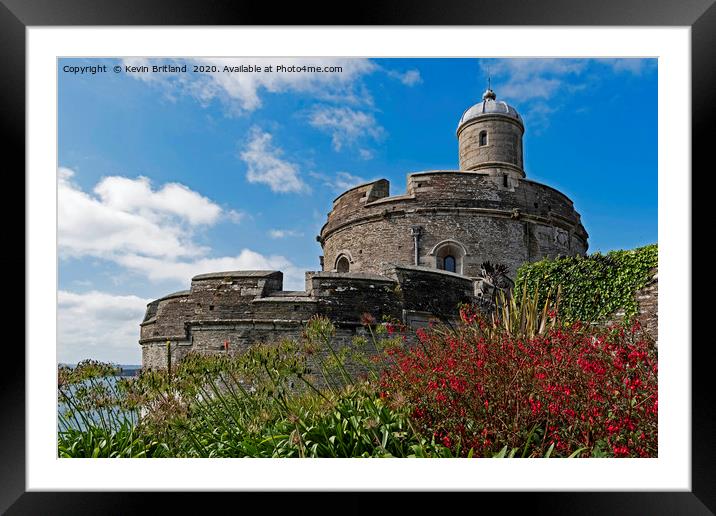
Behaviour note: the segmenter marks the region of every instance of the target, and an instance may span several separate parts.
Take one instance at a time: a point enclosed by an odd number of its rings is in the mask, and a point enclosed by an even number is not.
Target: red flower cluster
[[[441,333],[435,329],[419,329],[417,347],[391,353],[382,378],[382,389],[388,398],[398,395],[412,406],[412,419],[423,433],[465,455],[472,448],[475,456],[489,456],[503,447],[527,449],[529,456],[543,456],[552,445],[554,456],[567,456],[581,448],[580,456],[604,454],[619,457],[655,457],[657,453],[657,354],[652,342],[642,337],[638,326],[603,329],[581,324],[555,328],[535,338],[516,338],[504,333],[483,331],[487,323],[465,307],[460,313],[463,323],[455,333]]]
[[[464,305],[460,307],[459,314],[460,318],[463,323],[470,324],[474,323],[478,317],[478,314],[475,308],[471,305]]]

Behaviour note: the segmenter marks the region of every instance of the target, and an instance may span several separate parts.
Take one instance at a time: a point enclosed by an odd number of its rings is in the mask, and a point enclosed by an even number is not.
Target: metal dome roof
[[[522,123],[522,119],[516,109],[503,101],[497,101],[494,91],[488,88],[483,95],[483,100],[465,110],[458,125],[458,129],[464,124],[469,121],[484,115],[502,115],[510,117],[519,121]]]

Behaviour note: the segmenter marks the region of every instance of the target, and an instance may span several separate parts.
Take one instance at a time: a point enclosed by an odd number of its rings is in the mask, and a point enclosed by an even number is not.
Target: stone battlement
[[[384,315],[403,321],[409,313],[430,311],[438,316],[453,317],[457,315],[457,303],[471,300],[473,280],[455,274],[424,268],[385,264],[384,274],[360,273],[306,272],[307,291],[281,291],[282,273],[276,271],[220,272],[193,277],[190,290],[175,293],[149,303],[141,331],[140,343],[143,349],[143,366],[148,367],[164,367],[166,363],[166,340],[171,342],[179,359],[191,350],[207,352],[225,352],[225,342],[229,342],[229,352],[238,352],[257,342],[271,342],[284,338],[297,338],[312,315],[323,315],[331,319],[347,337],[355,336],[363,315],[368,312],[379,321]]]
[[[173,342],[172,351],[179,359],[190,350],[209,353],[239,352],[253,343],[299,337],[307,321],[314,315],[325,315],[337,326],[338,340],[348,344],[361,330],[361,316],[367,312],[377,319],[387,315],[412,327],[426,324],[431,318],[447,320],[456,317],[459,303],[476,301],[483,292],[482,264],[488,262],[506,265],[507,284],[523,263],[560,256],[586,254],[588,235],[571,200],[556,189],[525,178],[522,141],[525,128],[517,110],[488,89],[482,100],[465,110],[457,127],[459,170],[432,170],[408,174],[405,194],[390,196],[390,181],[381,179],[352,187],[334,199],[330,213],[317,238],[323,250],[322,271],[305,273],[305,291],[284,291],[281,271],[234,271],[200,274],[192,279],[190,289],[166,296],[150,303],[140,327],[144,366],[161,367],[166,363],[166,340]]]
[[[499,167],[493,170],[469,171],[430,171],[414,173],[408,176],[406,194],[391,197],[389,181],[382,179],[354,187],[335,199],[330,213],[317,238],[324,250],[323,266],[325,271],[379,272],[383,262],[423,266],[437,269],[442,268],[444,256],[452,256],[456,264],[455,272],[470,277],[478,276],[480,263],[487,261],[505,263],[513,275],[522,263],[560,256],[586,253],[588,235],[572,202],[568,197],[549,186],[502,172]],[[441,250],[435,247],[449,240],[455,246]]]
[[[452,211],[469,209],[487,216],[504,216],[511,217],[515,209],[519,209],[521,217],[547,223],[552,222],[574,230],[586,241],[588,234],[581,225],[581,218],[574,208],[571,199],[550,186],[526,179],[517,179],[492,173],[464,171],[429,171],[409,174],[406,194],[390,197],[389,192],[389,181],[383,179],[357,186],[335,199],[331,210],[318,238],[322,242],[334,232],[348,224],[371,218],[389,217],[423,209]]]

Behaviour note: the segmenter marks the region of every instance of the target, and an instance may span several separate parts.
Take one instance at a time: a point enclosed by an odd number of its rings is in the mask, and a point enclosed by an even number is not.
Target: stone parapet
[[[148,312],[158,305],[156,314],[142,324],[140,342],[143,352],[143,366],[155,368],[166,367],[167,341],[171,344],[172,360],[179,360],[189,352],[210,353],[242,352],[255,343],[300,338],[307,323],[314,315],[323,315],[332,321],[347,344],[351,337],[360,334],[364,325],[364,315],[369,314],[378,322],[385,316],[408,323],[426,318],[421,315],[417,320],[414,314],[431,313],[442,319],[456,317],[458,303],[469,301],[473,286],[471,279],[454,273],[427,268],[385,263],[381,267],[382,274],[317,272],[306,273],[307,291],[270,291],[268,296],[251,281],[234,285],[235,278],[279,278],[277,274],[259,275],[246,275],[214,273],[193,280],[191,290],[168,296],[148,304]]]
[[[513,276],[518,267],[526,262],[561,256],[586,254],[588,235],[570,199],[555,189],[537,182],[519,178],[490,169],[486,171],[430,171],[411,174],[408,178],[406,194],[392,197],[388,195],[369,202],[370,191],[379,183],[381,195],[389,194],[389,185],[384,180],[356,187],[337,199],[318,238],[323,248],[323,266],[325,271],[338,270],[338,260],[345,260],[343,271],[380,273],[380,263],[385,262],[439,268],[441,257],[433,251],[435,246],[446,240],[454,241],[463,256],[455,256],[460,265],[455,271],[467,276],[476,276],[483,261],[505,263]],[[420,229],[416,239],[415,227]]]

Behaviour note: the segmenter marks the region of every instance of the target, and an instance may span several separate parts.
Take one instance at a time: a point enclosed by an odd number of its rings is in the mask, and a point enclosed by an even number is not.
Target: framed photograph
[[[1,431],[0,507],[9,514],[139,512],[148,496],[141,491],[245,494],[264,491],[348,491],[358,507],[375,491],[458,491],[481,497],[530,492],[513,498],[522,508],[543,513],[597,513],[710,514],[716,511],[713,403],[709,399],[708,350],[692,341],[692,169],[704,166],[714,111],[716,9],[711,2],[564,6],[549,0],[528,8],[518,2],[479,6],[467,2],[436,6],[377,8],[348,22],[310,17],[296,6],[282,13],[221,3],[200,8],[184,2],[151,2],[149,6],[75,0],[54,4],[3,0],[0,11],[4,85],[1,95],[8,153],[26,173],[20,188],[25,191],[25,348],[7,346],[9,368],[2,381],[7,421]],[[515,273],[524,263],[620,250],[637,249],[638,260],[659,260],[638,286],[637,322],[657,340],[660,362],[652,396],[626,402],[627,418],[610,414],[608,436],[586,456],[545,427],[542,447],[526,458],[488,453],[492,428],[473,441],[468,461],[454,448],[455,435],[468,442],[461,426],[435,432],[427,456],[376,459],[182,458],[147,451],[133,459],[90,458],[58,450],[58,367],[91,359],[120,364],[125,373],[141,366],[172,382],[172,367],[194,352],[229,358],[268,338],[305,336],[306,321],[319,312],[335,324],[337,338],[356,343],[380,326],[391,337],[396,327],[430,328],[434,322],[470,319],[467,305],[492,295],[493,306],[504,285],[529,282]],[[656,419],[658,390],[658,448],[617,438],[646,400]],[[568,413],[570,408],[538,405],[528,394],[532,413]],[[625,393],[647,388],[627,374]],[[221,457],[221,448],[209,453],[197,440],[197,456]],[[633,286],[616,282],[609,290],[617,297]],[[9,255],[5,266],[20,271],[20,255]],[[632,307],[615,303],[617,323]],[[167,508],[191,503],[181,496],[167,500]],[[390,407],[390,387],[379,394]]]

